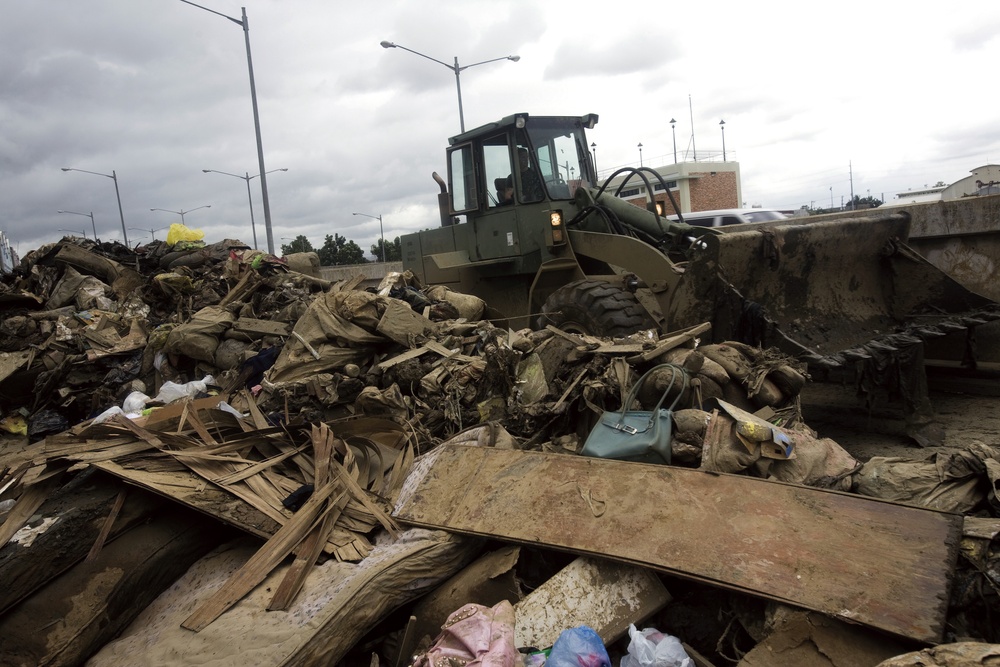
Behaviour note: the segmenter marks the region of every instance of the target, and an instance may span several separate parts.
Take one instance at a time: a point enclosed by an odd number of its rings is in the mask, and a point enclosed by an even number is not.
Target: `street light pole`
[[[476,66],[502,60],[509,60],[515,62],[520,60],[519,55],[509,55],[479,62],[464,66],[460,66],[457,56],[454,59],[454,64],[452,65],[424,54],[386,40],[379,43],[384,48],[399,48],[440,64],[446,67],[454,72],[456,79],[456,86],[457,90],[461,132],[465,133],[464,115],[460,79],[460,73],[464,70]]]
[[[181,1],[209,12],[223,17],[242,27],[245,35],[245,39],[253,114],[258,156],[259,168],[266,233],[269,254],[274,255],[274,245],[269,200],[266,182],[266,174],[262,144],[257,98],[252,63],[248,19],[244,6],[242,10],[242,19],[238,20],[232,17],[196,4],[187,0]]]
[[[127,247],[129,244],[124,219],[122,206],[120,198],[120,194],[117,179],[115,170],[113,170],[111,175],[79,169],[71,168],[62,168],[62,171],[66,172],[71,171],[77,171],[110,178],[114,181],[118,206],[120,215],[124,242]]]
[[[91,220],[92,224],[93,232],[95,242],[97,239],[96,226],[94,222],[94,217],[92,212],[88,213],[81,213],[72,211],[64,210],[58,210],[57,213],[66,213],[80,215],[85,216],[89,216]]]
[[[640,167],[642,167],[643,166],[642,153],[643,144],[640,142],[637,147],[638,147],[640,160]]]
[[[595,178],[597,177],[598,167],[597,169],[596,154],[596,143],[592,142],[590,146],[592,153],[594,165]]]
[[[247,171],[244,176],[221,171],[207,169],[203,169],[203,173],[217,173],[231,176],[242,179],[246,181],[250,211],[254,247],[255,251],[258,247],[255,228],[255,224],[250,184],[250,180],[258,176],[257,174],[251,176]],[[266,173],[273,173],[277,171],[289,171],[286,167],[272,170]]]
[[[193,209],[176,211],[159,208],[151,208],[150,211],[160,211],[173,213],[181,216],[181,224],[185,224],[185,220],[184,218],[185,214],[204,208],[210,208],[212,205],[204,205]]]
[[[380,225],[381,252],[382,256],[381,260],[384,265],[386,261],[384,233],[383,230],[382,215],[375,216],[363,213],[352,213],[352,215],[356,216],[360,215],[366,217],[378,220]]]
[[[676,134],[676,130],[675,126],[677,121],[673,117],[669,122],[672,128],[673,144],[674,164],[677,164]]]
[[[727,161],[726,160],[725,138],[724,129],[725,121],[721,119],[719,123],[722,135],[722,140],[723,162]]]

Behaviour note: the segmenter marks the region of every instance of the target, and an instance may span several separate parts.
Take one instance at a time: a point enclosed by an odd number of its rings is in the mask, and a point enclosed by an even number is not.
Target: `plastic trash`
[[[564,630],[553,645],[548,659],[545,663],[545,667],[611,667],[611,661],[601,638],[593,629],[587,626],[579,626],[571,629]]]
[[[694,662],[687,654],[678,638],[667,634],[662,633],[654,628],[645,628],[641,632],[637,630],[634,624],[630,624],[629,629],[630,641],[627,655],[622,658],[620,667],[694,667]]]
[[[194,398],[200,393],[207,392],[207,386],[214,383],[214,376],[208,375],[201,380],[180,384],[169,381],[164,383],[161,387],[160,392],[152,400],[159,403],[168,404],[174,401],[185,398]]]
[[[146,405],[152,399],[141,391],[132,391],[124,400],[121,409],[124,413],[139,413]]]
[[[167,237],[167,245],[172,246],[181,241],[198,241],[204,239],[204,231],[196,229],[191,229],[180,223],[174,223],[170,225]]]

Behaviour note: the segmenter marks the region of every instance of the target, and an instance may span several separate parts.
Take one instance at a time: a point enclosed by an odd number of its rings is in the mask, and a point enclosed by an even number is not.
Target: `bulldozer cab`
[[[593,126],[598,117],[592,114],[582,117],[541,117],[529,119],[528,114],[514,114],[496,123],[492,123],[451,138],[448,153],[448,216],[461,215],[470,221],[483,214],[510,213],[504,206],[520,206],[554,200],[571,200],[579,186],[591,186],[597,181],[583,128]],[[512,197],[505,192],[509,187]]]
[[[402,237],[404,269],[412,271],[424,284],[441,284],[458,291],[478,295],[491,305],[495,319],[506,318],[511,327],[528,327],[533,284],[542,267],[565,261],[568,267],[576,267],[575,260],[566,260],[567,243],[563,222],[576,214],[576,191],[593,187],[597,178],[584,131],[597,123],[597,116],[533,117],[521,112],[450,138],[447,150],[447,180],[435,175],[441,189],[439,200],[441,227]]]

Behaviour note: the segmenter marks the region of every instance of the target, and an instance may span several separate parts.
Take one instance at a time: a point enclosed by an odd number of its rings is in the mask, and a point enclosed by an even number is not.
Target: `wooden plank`
[[[627,359],[631,364],[648,362],[664,354],[669,351],[686,343],[711,329],[711,323],[702,323],[674,333],[661,341],[652,349]]]
[[[630,622],[637,626],[668,603],[672,598],[656,573],[648,569],[602,559],[579,557],[514,605],[515,619],[515,646],[545,648],[553,645],[563,630],[585,624],[596,631],[607,646],[627,634]]]
[[[659,569],[669,573],[811,609],[922,641],[940,643],[962,524],[962,516],[847,494],[734,475],[722,475],[690,469],[584,457],[444,444],[415,462],[393,515],[402,522],[600,556]]]
[[[192,472],[152,472],[124,468],[112,461],[96,463],[97,468],[137,486],[213,517],[222,522],[256,536],[267,539],[283,524],[234,495],[210,485],[205,486],[202,479]]]
[[[376,367],[380,370],[384,370],[392,367],[398,364],[418,357],[428,352],[430,350],[426,345],[421,347],[408,350],[398,355],[396,355],[379,363]]]
[[[310,532],[299,546],[296,557],[291,565],[286,571],[268,606],[268,611],[287,610],[300,590],[311,567],[317,560],[341,511],[349,500],[349,496],[345,490],[327,508],[321,521]],[[333,436],[326,424],[312,427],[312,441],[315,453],[316,467],[315,486],[321,487],[328,483],[330,466],[328,464],[334,455]]]
[[[276,567],[289,555],[320,518],[330,496],[336,491],[339,484],[334,481],[315,491],[294,516],[272,536],[264,546],[258,551],[221,587],[182,622],[182,627],[197,632],[205,628],[259,584]]]
[[[92,547],[85,560],[89,561],[93,561],[99,556],[123,506],[126,495],[126,489],[122,488],[118,494],[110,511]]]

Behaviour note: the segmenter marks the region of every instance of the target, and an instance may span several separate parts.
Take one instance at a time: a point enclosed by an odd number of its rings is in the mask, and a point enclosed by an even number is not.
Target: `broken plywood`
[[[923,641],[941,641],[951,573],[955,563],[963,517],[840,493],[739,476],[721,475],[689,469],[573,456],[443,445],[417,461],[401,493],[394,515],[403,522],[602,556],[655,568],[677,575],[797,605]]]

